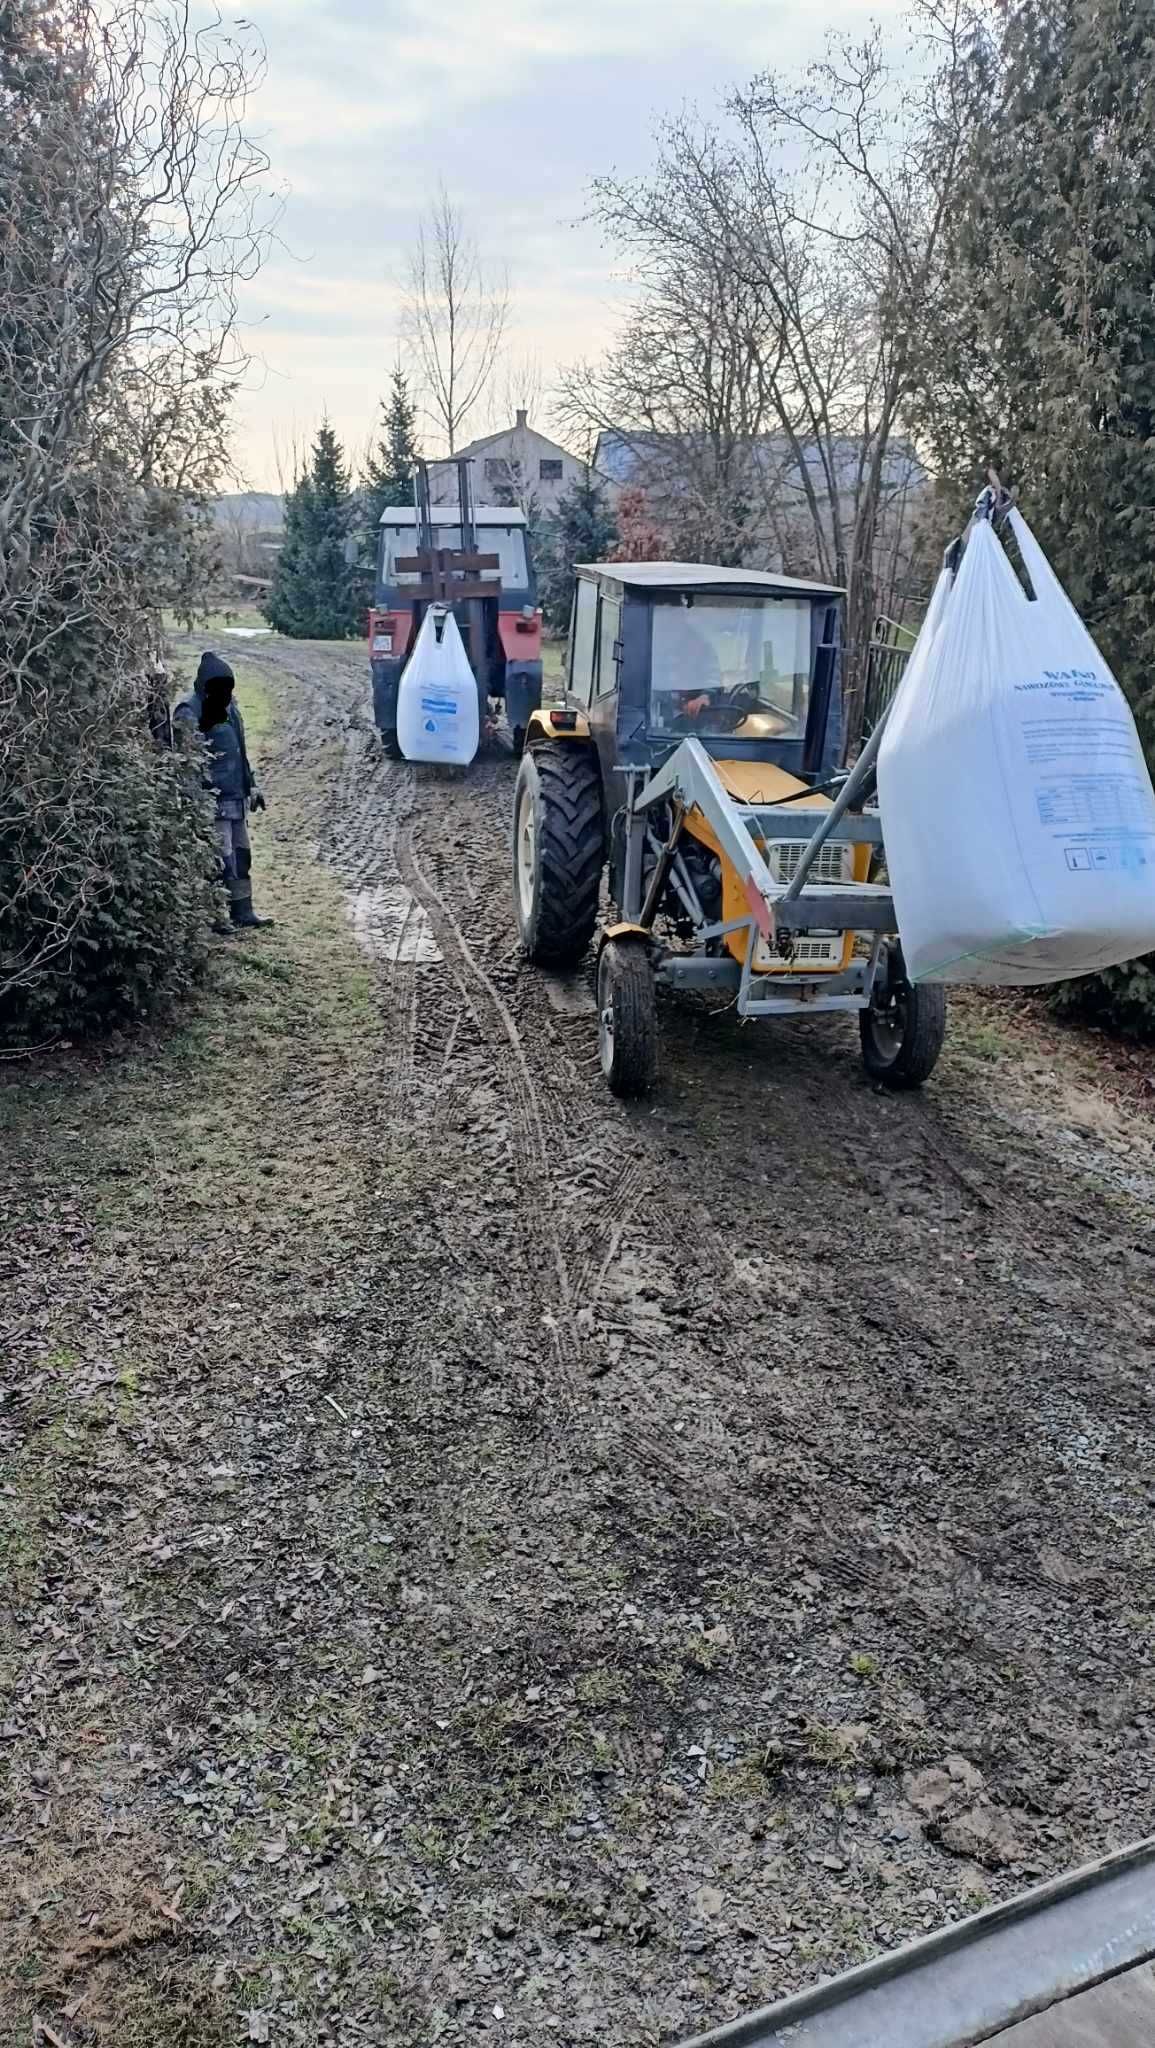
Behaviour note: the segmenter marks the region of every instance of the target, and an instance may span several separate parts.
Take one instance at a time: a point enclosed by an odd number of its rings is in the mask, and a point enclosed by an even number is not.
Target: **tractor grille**
[[[840,883],[853,880],[853,846],[849,843],[831,841],[821,848],[810,871],[808,881],[819,883]],[[802,840],[786,840],[767,844],[766,859],[771,874],[778,883],[788,884],[798,870],[805,844]]]
[[[844,934],[840,932],[814,932],[797,936],[790,960],[785,960],[760,939],[756,947],[753,965],[763,971],[788,973],[808,970],[836,970],[841,967],[844,954]],[[808,882],[835,884],[853,881],[853,845],[832,840],[821,848],[810,871]],[[769,843],[766,848],[766,859],[771,875],[780,884],[788,884],[797,872],[805,842],[797,839]]]
[[[790,959],[785,959],[760,938],[756,944],[753,965],[759,971],[786,973],[796,973],[810,969],[836,970],[841,967],[844,951],[844,937],[842,933],[820,934],[811,933],[797,936]]]

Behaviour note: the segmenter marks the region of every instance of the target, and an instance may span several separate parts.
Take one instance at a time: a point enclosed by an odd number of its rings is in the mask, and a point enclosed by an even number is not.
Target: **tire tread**
[[[648,954],[639,940],[607,943],[600,966],[599,991],[602,971],[611,983],[614,1009],[614,1069],[605,1076],[612,1092],[622,1097],[636,1097],[648,1093],[656,1077],[658,1029],[653,970]]]
[[[537,847],[540,881],[537,916],[530,957],[539,965],[573,966],[587,950],[596,925],[605,852],[602,795],[597,761],[582,745],[546,744],[533,749],[532,759],[539,778],[541,798]]]

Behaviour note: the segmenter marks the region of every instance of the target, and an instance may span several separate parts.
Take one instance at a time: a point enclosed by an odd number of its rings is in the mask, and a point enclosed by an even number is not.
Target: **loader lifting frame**
[[[484,678],[486,670],[486,646],[483,602],[501,595],[501,581],[481,581],[483,572],[500,570],[500,556],[478,552],[469,459],[456,460],[458,489],[458,514],[462,543],[460,550],[435,548],[428,464],[419,459],[414,472],[419,547],[416,556],[399,558],[395,566],[398,574],[415,574],[420,578],[413,594],[423,611],[429,605],[447,608],[459,603],[467,605],[469,656],[475,676]]]

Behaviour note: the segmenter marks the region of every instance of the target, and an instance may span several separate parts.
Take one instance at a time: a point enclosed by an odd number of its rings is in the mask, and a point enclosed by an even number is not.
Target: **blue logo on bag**
[[[435,733],[437,728],[435,720],[431,719],[425,720],[424,730],[428,733]]]

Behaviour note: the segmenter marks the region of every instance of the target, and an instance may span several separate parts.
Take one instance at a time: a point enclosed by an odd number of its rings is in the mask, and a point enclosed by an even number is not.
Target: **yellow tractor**
[[[658,985],[728,993],[743,1017],[767,1018],[835,1011],[856,1012],[867,1072],[892,1088],[918,1088],[933,1071],[946,1032],[943,988],[907,981],[889,888],[870,879],[883,859],[881,820],[870,802],[880,725],[852,771],[839,771],[842,593],[833,588],[755,571],[699,564],[648,562],[581,566],[577,573],[564,702],[531,716],[513,809],[513,894],[518,931],[527,956],[542,968],[569,969],[583,957],[598,928],[604,877],[613,909],[598,939],[597,994],[601,1064],[610,1088],[620,1095],[644,1094],[656,1077]]]

